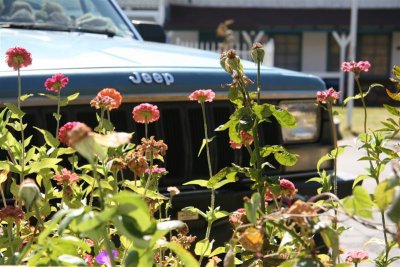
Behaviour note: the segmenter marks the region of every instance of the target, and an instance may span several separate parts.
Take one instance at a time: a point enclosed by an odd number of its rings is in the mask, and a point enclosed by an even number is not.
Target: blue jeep
[[[231,77],[219,66],[219,54],[165,44],[144,41],[138,31],[123,13],[114,0],[54,0],[50,1],[34,0],[0,0],[0,55],[4,56],[6,49],[17,46],[24,47],[33,54],[33,64],[22,70],[23,93],[36,95],[23,102],[22,110],[27,113],[24,121],[43,129],[55,130],[54,102],[37,94],[44,91],[44,81],[59,71],[69,77],[68,93],[79,92],[81,96],[62,111],[62,124],[71,121],[83,121],[93,128],[97,123],[94,109],[90,108],[89,103],[99,90],[108,87],[116,88],[123,95],[123,105],[110,116],[118,131],[135,132],[133,143],[137,143],[144,134],[144,128],[132,121],[131,108],[142,102],[156,103],[161,113],[161,119],[150,127],[150,134],[164,140],[170,146],[164,165],[169,173],[160,183],[160,191],[165,193],[168,186],[178,186],[182,193],[174,198],[173,215],[187,222],[194,233],[203,231],[206,225],[205,221],[178,211],[184,207],[193,205],[205,211],[209,203],[209,191],[193,186],[181,186],[186,182],[195,179],[207,178],[207,162],[205,156],[197,156],[203,137],[202,113],[199,104],[188,101],[188,95],[196,89],[209,88],[216,92],[218,100],[207,106],[209,129],[214,129],[226,122],[233,109],[226,99],[227,89],[221,88],[221,84],[229,83]],[[266,168],[267,174],[288,179],[295,183],[301,195],[315,195],[317,184],[304,182],[317,175],[316,166],[318,159],[332,149],[335,141],[328,113],[314,105],[316,91],[327,89],[320,78],[305,74],[276,68],[262,68],[261,72],[263,101],[288,109],[297,119],[298,128],[292,129],[282,129],[277,121],[273,121],[262,128],[261,143],[266,144],[282,144],[291,152],[299,155],[298,163],[291,167],[281,166],[272,158],[268,161],[277,168]],[[224,132],[215,132],[216,138],[211,144],[213,170],[217,171],[234,163],[241,165],[249,161],[247,152],[230,148],[228,134]],[[217,191],[216,202],[226,210],[232,211],[243,206],[243,198],[251,193],[251,180],[244,178],[238,182],[228,185]],[[17,95],[17,84],[16,73],[2,60],[0,64],[0,102],[15,102]],[[243,62],[246,73],[250,79],[255,80],[257,69],[253,62]],[[215,224],[213,233],[230,234],[226,219]],[[342,195],[350,193],[351,183],[339,180]],[[25,135],[32,135],[35,142],[41,142],[36,130],[29,126]],[[331,161],[323,165],[328,171],[332,169]]]

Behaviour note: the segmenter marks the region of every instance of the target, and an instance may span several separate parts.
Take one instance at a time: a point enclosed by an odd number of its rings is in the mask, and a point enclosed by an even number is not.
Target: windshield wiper
[[[109,29],[91,28],[73,27],[61,25],[53,24],[46,24],[40,23],[42,24],[30,23],[0,23],[0,28],[11,28],[28,29],[47,30],[56,31],[77,32],[89,33],[100,34],[104,34],[108,36],[109,37],[113,37],[117,34],[116,33],[115,31]]]

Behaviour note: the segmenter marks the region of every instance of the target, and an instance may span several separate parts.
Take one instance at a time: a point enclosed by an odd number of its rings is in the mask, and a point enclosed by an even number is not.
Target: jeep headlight
[[[307,100],[305,101],[284,101],[280,102],[279,106],[284,109],[288,110],[296,119],[297,127],[295,128],[282,128],[282,137],[284,143],[309,142],[313,142],[318,139],[319,131],[320,119],[317,105],[315,105],[315,101]]]

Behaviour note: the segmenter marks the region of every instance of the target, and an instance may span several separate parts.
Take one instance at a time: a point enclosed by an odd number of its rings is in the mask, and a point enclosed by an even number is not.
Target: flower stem
[[[261,92],[261,83],[260,66],[261,63],[258,59],[257,66],[257,104],[260,104]]]
[[[332,103],[328,101],[327,108],[328,106],[329,116],[329,120],[331,125],[333,129],[332,135],[333,137],[334,148],[336,151],[333,160],[334,164],[333,183],[333,192],[335,196],[338,196],[338,192],[337,173],[337,160],[339,151],[337,141],[337,134],[336,127],[334,123],[333,110]],[[337,227],[337,218],[338,214],[337,209],[334,209],[335,219],[334,224],[333,222],[333,227],[336,231]]]
[[[208,168],[209,174],[209,178],[211,179],[213,175],[212,172],[211,159],[209,145],[208,131],[207,124],[204,102],[200,102],[202,110],[203,121],[205,140],[206,138],[206,151]],[[211,195],[210,212],[214,214],[215,204],[215,190],[213,187],[211,190]],[[212,221],[210,218],[207,223],[207,227],[205,237],[208,240],[210,236],[211,231]],[[204,257],[203,253],[200,257],[199,262],[200,266]],[[202,251],[205,252],[205,250]]]
[[[21,147],[20,164],[21,168],[20,179],[20,184],[22,184],[23,179],[24,181],[24,177],[25,157],[25,151],[24,153],[25,147],[25,140],[24,133],[22,116],[19,116],[20,129],[21,133]],[[19,110],[21,107],[21,90],[22,92],[21,85],[21,79],[20,70],[18,67],[18,94],[17,105]]]
[[[144,193],[144,197],[146,197],[147,191],[150,185],[151,179],[152,179],[153,163],[154,159],[153,158],[153,151],[151,151],[150,154],[150,161],[149,168],[150,172],[149,170],[149,175],[145,185]]]
[[[57,105],[56,122],[56,129],[55,136],[57,137],[59,129],[60,119],[61,119],[60,110],[61,93],[61,89],[59,89],[58,92]]]

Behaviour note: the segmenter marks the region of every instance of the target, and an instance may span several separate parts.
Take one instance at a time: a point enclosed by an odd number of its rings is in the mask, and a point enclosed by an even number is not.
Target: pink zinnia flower
[[[11,48],[6,51],[6,63],[15,70],[17,70],[23,67],[26,67],[32,64],[32,60],[31,53],[28,52],[25,48],[19,47],[13,47],[15,48]]]
[[[368,72],[371,65],[368,61],[360,61],[358,62],[352,61],[348,62],[343,62],[341,66],[341,70],[345,72],[352,72],[356,75],[358,75],[362,72]]]
[[[0,209],[0,221],[13,221],[18,222],[24,219],[24,211],[16,207],[11,206],[7,206]]]
[[[68,83],[69,82],[69,78],[65,76],[61,73],[58,73],[49,78],[45,81],[45,86],[46,90],[55,92],[57,93],[60,89],[65,87]]]
[[[134,108],[132,112],[133,118],[137,123],[150,123],[154,122],[158,120],[160,116],[160,113],[157,106],[147,103],[142,103]]]
[[[180,194],[180,190],[176,187],[175,186],[171,186],[167,188],[167,191],[170,193],[171,197],[176,195]]]
[[[232,140],[229,141],[231,149],[239,149],[243,146],[241,145],[250,145],[252,144],[254,140],[253,136],[249,133],[244,131],[240,131],[241,141],[241,143],[237,143]]]
[[[151,172],[149,168],[148,167],[145,171],[146,174],[151,174],[149,173],[156,174],[164,174],[166,173],[166,169],[164,168],[160,168],[156,166],[154,166],[153,165],[152,170]]]
[[[68,132],[72,130],[75,126],[81,123],[82,122],[77,122],[73,121],[75,122],[69,122],[64,125],[59,129],[58,138],[60,142],[67,146],[71,145],[69,143],[69,141]]]
[[[316,95],[317,101],[323,104],[330,103],[335,104],[339,98],[340,97],[340,93],[335,91],[332,87],[327,90],[328,91],[322,92],[324,91],[318,91]]]
[[[69,171],[65,168],[63,168],[59,174],[55,173],[53,178],[58,182],[56,183],[60,185],[65,184],[71,184],[78,181],[79,179],[78,175]]]
[[[287,196],[291,197],[295,195],[297,191],[294,184],[290,181],[286,179],[281,179],[280,182],[281,195],[283,196]]]
[[[91,106],[96,108],[97,109],[103,108],[103,107],[109,110],[117,109],[120,106],[122,102],[122,97],[121,95],[116,89],[112,88],[104,88],[97,94],[95,98],[91,100],[90,104]]]
[[[85,253],[83,256],[84,261],[90,266],[94,266],[94,257],[92,255]]]
[[[242,224],[243,222],[244,217],[246,216],[246,212],[244,208],[239,208],[239,209],[233,212],[229,215],[229,222],[232,224]]]
[[[359,263],[363,261],[368,259],[368,253],[366,251],[362,250],[356,250],[348,252],[346,259],[347,262],[355,263]]]
[[[215,97],[215,93],[210,89],[200,89],[195,91],[189,95],[189,99],[193,101],[197,101],[200,103],[208,102],[212,102]]]

